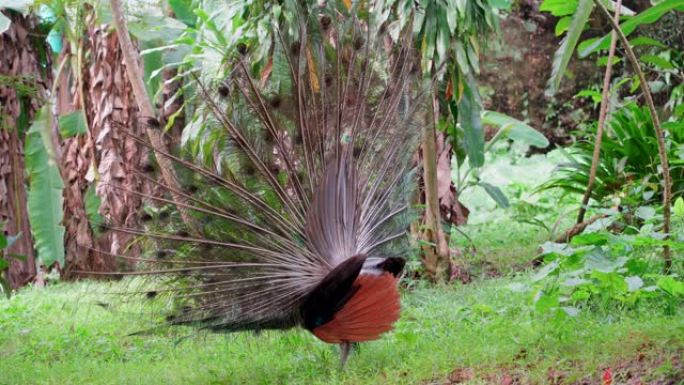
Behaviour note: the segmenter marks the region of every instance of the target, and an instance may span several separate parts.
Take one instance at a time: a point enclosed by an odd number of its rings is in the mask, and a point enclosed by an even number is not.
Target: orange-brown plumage
[[[312,330],[315,336],[327,343],[360,342],[378,339],[381,334],[391,330],[394,323],[398,320],[400,312],[400,300],[397,285],[397,279],[391,274],[386,272],[380,275],[360,274],[353,284],[358,288],[354,294],[334,316],[330,321]]]

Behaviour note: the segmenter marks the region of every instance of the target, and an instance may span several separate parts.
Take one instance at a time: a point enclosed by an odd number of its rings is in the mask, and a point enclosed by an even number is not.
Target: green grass
[[[519,377],[526,383],[545,383],[550,370],[562,372],[567,381],[598,373],[602,368],[636,355],[643,346],[673,357],[684,344],[684,318],[681,314],[669,316],[650,310],[584,312],[559,324],[535,316],[530,312],[528,294],[514,292],[507,288],[512,280],[505,277],[464,286],[420,288],[405,293],[403,315],[395,330],[380,340],[364,344],[351,357],[346,371],[339,371],[337,347],[323,344],[305,331],[223,334],[198,333],[189,329],[179,328],[151,335],[128,335],[146,327],[150,321],[141,312],[140,302],[134,300],[103,307],[96,303],[107,297],[103,293],[122,289],[123,283],[84,282],[56,285],[47,289],[26,289],[10,300],[0,302],[0,377],[1,384],[276,384],[294,383],[329,384],[412,384],[446,379],[454,369],[467,368],[477,374],[471,383],[485,383],[505,372]]]
[[[497,209],[475,188],[462,197],[476,213],[471,224],[461,228],[476,247],[456,258],[475,278],[472,284],[428,287],[422,282],[412,282],[412,289],[403,293],[403,314],[395,329],[378,341],[362,344],[351,356],[345,371],[339,369],[337,347],[321,343],[306,331],[222,334],[212,334],[181,327],[145,334],[130,335],[149,328],[154,319],[146,309],[158,314],[160,303],[132,298],[126,300],[108,293],[130,290],[129,282],[95,282],[59,283],[44,289],[26,288],[8,301],[0,299],[0,384],[409,384],[496,383],[549,384],[599,383],[604,368],[615,368],[616,384],[630,376],[642,378],[642,383],[684,380],[684,308],[677,308],[668,315],[656,302],[643,302],[635,309],[625,309],[609,303],[582,310],[576,318],[554,319],[534,313],[531,308],[532,293],[511,290],[512,284],[528,282],[531,269],[528,262],[535,256],[538,245],[550,237],[542,229],[512,220],[510,210]],[[528,187],[550,170],[548,163],[540,168],[537,162],[554,160],[521,159],[514,165],[500,159],[482,173],[493,183],[497,183],[512,197],[510,183],[522,182],[503,178],[537,170],[525,178]],[[461,248],[472,244],[463,235],[453,234],[454,245]],[[564,209],[549,201],[551,222]]]

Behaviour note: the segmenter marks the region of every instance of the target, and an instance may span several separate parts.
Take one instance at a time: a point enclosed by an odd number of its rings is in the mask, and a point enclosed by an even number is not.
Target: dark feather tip
[[[300,145],[303,143],[303,138],[301,134],[302,133],[297,132],[294,136],[293,139],[295,144]]]
[[[246,44],[242,43],[238,43],[236,47],[237,52],[241,55],[245,55],[247,53],[248,49]]]
[[[155,291],[150,291],[145,294],[146,298],[151,299],[155,298],[156,297],[158,293]]]
[[[230,92],[228,86],[224,84],[222,84],[218,87],[218,91],[219,95],[223,98],[227,98],[229,96]]]
[[[384,271],[391,273],[393,276],[398,277],[403,270],[406,262],[403,258],[395,257],[389,257],[382,262],[377,265],[377,267]]]
[[[365,39],[364,38],[359,36],[354,41],[353,46],[355,50],[359,50],[363,47],[365,43]]]
[[[386,21],[382,23],[379,28],[378,33],[382,35],[386,33],[387,29],[387,26],[388,22]]]
[[[300,52],[301,46],[301,42],[297,41],[296,41],[291,44],[290,49],[292,55],[298,55]]]
[[[277,109],[281,106],[282,100],[280,96],[279,95],[275,95],[270,99],[269,103],[272,108]]]
[[[244,164],[243,171],[247,176],[253,176],[256,174],[256,170],[254,166],[251,162],[247,162]]]
[[[361,147],[357,146],[355,146],[353,150],[353,157],[357,159],[361,154],[362,151]]]
[[[323,30],[325,31],[329,28],[331,23],[331,19],[329,16],[325,15],[320,18],[320,23]]]
[[[154,117],[151,117],[147,119],[147,123],[150,127],[155,128],[160,128],[161,125],[158,119]]]

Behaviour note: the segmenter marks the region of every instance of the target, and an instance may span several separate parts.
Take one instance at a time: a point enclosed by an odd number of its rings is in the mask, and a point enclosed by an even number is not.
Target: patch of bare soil
[[[644,345],[636,355],[628,359],[615,362],[611,367],[606,367],[602,373],[596,373],[572,384],[575,385],[588,385],[593,384],[616,385],[620,384],[629,385],[679,385],[684,384],[684,349],[680,349],[674,353],[666,353],[659,350],[649,349],[649,345]]]
[[[640,347],[639,351],[636,355],[616,360],[604,366],[596,372],[586,375],[577,381],[577,372],[571,373],[566,369],[548,369],[544,380],[532,379],[529,375],[530,370],[534,367],[534,362],[521,366],[507,366],[477,368],[469,367],[460,367],[452,371],[444,381],[431,381],[426,384],[433,385],[449,385],[478,383],[504,385],[544,384],[553,385],[684,385],[684,347],[672,352],[665,352],[647,343]],[[516,357],[521,359],[525,357]]]

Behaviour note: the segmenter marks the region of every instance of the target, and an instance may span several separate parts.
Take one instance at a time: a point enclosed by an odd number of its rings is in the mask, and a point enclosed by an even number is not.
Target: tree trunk
[[[423,263],[429,279],[436,282],[446,280],[449,274],[450,261],[448,240],[442,228],[439,195],[439,187],[437,163],[437,146],[436,125],[439,115],[439,102],[436,94],[433,98],[433,114],[425,114],[429,117],[423,127],[422,149],[423,175],[425,198],[425,209],[421,234],[420,233]],[[448,180],[452,179],[449,174]]]
[[[66,246],[69,271],[112,271],[118,269],[116,256],[133,240],[131,235],[100,228],[101,234],[94,234],[93,227],[98,228],[97,223],[91,226],[85,210],[85,196],[89,188],[94,188],[101,201],[99,211],[105,223],[122,227],[137,228],[142,200],[134,194],[124,194],[121,189],[149,193],[151,187],[139,173],[148,158],[148,150],[134,141],[130,135],[140,137],[144,135],[131,87],[126,74],[126,70],[117,34],[106,25],[95,26],[90,20],[84,43],[84,56],[90,59],[81,66],[84,95],[82,103],[78,94],[72,94],[69,109],[85,108],[89,130],[88,134],[64,140],[62,144],[65,167],[69,172],[65,179],[67,186],[67,205],[65,215],[67,226]],[[67,91],[74,88],[66,85],[59,91]]]
[[[37,20],[32,16],[25,17],[10,11],[2,12],[12,20],[9,29],[0,35],[0,74],[2,78],[0,85],[0,169],[0,225],[5,234],[12,236],[20,235],[16,242],[6,250],[5,256],[12,255],[22,256],[24,260],[10,257],[10,266],[6,275],[12,289],[28,283],[36,275],[36,264],[28,217],[23,145],[26,132],[35,113],[42,105],[52,81],[51,72],[44,69],[51,68],[49,55],[43,55],[48,49],[44,42],[30,36],[36,30]]]

